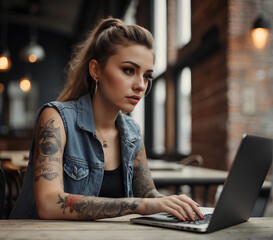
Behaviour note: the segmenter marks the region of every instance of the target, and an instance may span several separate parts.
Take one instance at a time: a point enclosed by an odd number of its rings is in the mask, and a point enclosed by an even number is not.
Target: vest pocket
[[[85,194],[85,190],[88,183],[89,169],[88,164],[83,161],[75,159],[70,158],[68,159],[64,159],[64,167],[63,165],[64,171],[64,188],[65,192],[67,192],[77,194]]]

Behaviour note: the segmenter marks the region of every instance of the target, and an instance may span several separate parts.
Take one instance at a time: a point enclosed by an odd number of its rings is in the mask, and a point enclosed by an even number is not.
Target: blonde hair
[[[153,38],[150,32],[141,26],[135,25],[127,25],[119,19],[111,18],[101,20],[91,33],[89,33],[85,41],[77,45],[74,50],[71,61],[67,64],[67,80],[64,88],[58,96],[57,100],[62,102],[72,100],[76,100],[80,97],[88,93],[92,96],[94,95],[95,82],[89,73],[89,61],[93,59],[97,60],[101,67],[104,68],[110,56],[114,55],[116,52],[117,46],[121,45],[124,46],[135,44],[146,46],[148,49],[153,50]]]

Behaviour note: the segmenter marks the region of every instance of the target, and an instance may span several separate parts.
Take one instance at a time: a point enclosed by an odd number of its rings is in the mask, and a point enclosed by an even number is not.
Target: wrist
[[[147,199],[142,198],[144,199],[140,199],[134,200],[133,205],[135,207],[130,208],[132,209],[132,214],[143,214],[145,212],[146,200]]]

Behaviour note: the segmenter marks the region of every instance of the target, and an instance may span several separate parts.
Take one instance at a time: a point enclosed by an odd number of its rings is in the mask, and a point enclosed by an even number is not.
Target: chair
[[[4,218],[8,218],[16,201],[19,194],[21,190],[23,180],[21,172],[21,168],[13,165],[10,160],[11,159],[0,159],[1,167],[1,169],[5,177],[5,181],[3,185],[5,186],[4,196],[4,200],[0,203],[4,206],[1,217]],[[1,195],[2,193],[2,184],[1,186]]]
[[[5,197],[5,193],[6,185],[5,187],[6,182],[5,175],[1,166],[0,167],[0,218],[1,220],[4,215],[4,211]]]
[[[182,159],[178,161],[178,163],[183,165],[190,166],[190,165],[200,167],[203,165],[203,158],[202,156],[197,154],[193,154],[193,155],[186,156],[182,158]],[[195,186],[197,186],[193,184],[192,185],[188,185],[190,188],[190,192],[191,196],[194,200],[196,199]],[[203,204],[205,204],[206,206],[208,194],[208,186],[205,186],[205,188],[203,200]],[[179,194],[181,191],[181,186],[176,186],[175,189],[175,194]]]
[[[191,165],[202,166],[203,164],[203,157],[200,155],[194,154],[196,155],[190,155],[186,157],[185,157],[178,161],[179,164],[187,165]]]

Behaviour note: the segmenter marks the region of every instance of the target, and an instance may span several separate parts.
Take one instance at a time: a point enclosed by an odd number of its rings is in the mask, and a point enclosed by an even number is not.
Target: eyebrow
[[[139,69],[140,69],[140,66],[134,62],[130,61],[124,61],[121,63],[128,63],[134,66]],[[153,69],[150,69],[145,72],[153,72]]]

